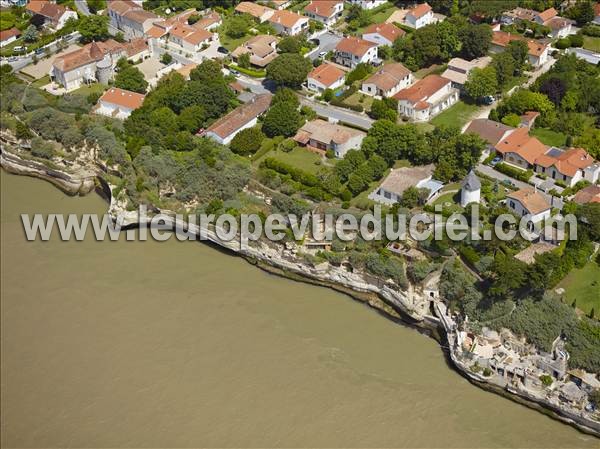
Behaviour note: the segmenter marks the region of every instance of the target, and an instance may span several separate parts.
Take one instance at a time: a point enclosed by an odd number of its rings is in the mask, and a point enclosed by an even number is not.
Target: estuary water
[[[431,447],[458,448],[568,447],[599,448],[599,440],[511,401],[474,387],[449,367],[436,341],[386,319],[366,306],[334,291],[269,275],[240,259],[203,244],[191,242],[96,242],[91,236],[82,242],[26,242],[20,219],[20,213],[104,213],[108,205],[96,195],[72,199],[44,181],[1,173],[1,446],[6,447]]]

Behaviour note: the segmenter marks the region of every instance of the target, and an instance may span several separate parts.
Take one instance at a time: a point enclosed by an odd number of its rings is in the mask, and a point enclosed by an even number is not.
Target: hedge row
[[[529,180],[534,174],[532,170],[528,170],[524,171],[520,169],[510,166],[504,163],[498,163],[495,167],[498,171],[513,178],[517,179],[523,182],[528,182]]]

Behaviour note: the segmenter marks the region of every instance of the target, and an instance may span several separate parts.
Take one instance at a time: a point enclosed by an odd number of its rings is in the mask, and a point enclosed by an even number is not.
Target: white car
[[[327,54],[327,52],[325,51],[321,51],[318,55],[319,58],[324,58]]]

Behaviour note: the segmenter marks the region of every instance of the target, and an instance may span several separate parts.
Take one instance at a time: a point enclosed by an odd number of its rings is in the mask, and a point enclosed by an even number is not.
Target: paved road
[[[302,105],[306,105],[312,108],[319,116],[334,119],[366,130],[370,129],[374,120],[363,114],[357,113],[346,109],[324,104],[304,97],[300,97],[300,101]],[[261,94],[275,91],[275,86],[267,80],[256,80],[240,74],[236,77],[240,84],[249,89],[256,94]]]
[[[78,11],[82,14],[86,16],[92,15],[88,7],[87,2],[86,0],[75,0],[75,5]]]
[[[319,41],[319,46],[306,55],[311,61],[313,61],[319,57],[319,53],[332,51],[336,46],[337,44],[342,38],[331,32],[326,32],[316,37]]]
[[[2,58],[0,63],[4,64],[7,63],[12,66],[13,70],[15,72],[20,70],[33,62],[33,52],[29,53],[30,54],[20,56],[17,60],[13,61],[9,61],[8,58]],[[46,48],[46,54],[56,52],[58,48],[57,45],[58,41],[54,41],[42,48]],[[70,35],[72,37],[67,41],[65,41],[66,44],[70,44],[76,42],[81,36],[79,32],[76,31]]]

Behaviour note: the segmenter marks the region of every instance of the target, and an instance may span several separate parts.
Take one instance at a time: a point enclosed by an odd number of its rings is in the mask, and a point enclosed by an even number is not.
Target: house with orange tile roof
[[[78,16],[76,12],[65,6],[54,3],[47,0],[36,0],[27,4],[26,11],[33,16],[33,20],[41,19],[45,26],[49,26],[57,30],[63,29],[69,19],[77,20]]]
[[[551,212],[551,205],[542,194],[540,194],[535,188],[527,188],[508,193],[507,196],[506,204],[509,209],[519,217],[528,216],[529,227],[530,231],[535,223],[536,224],[546,219],[550,218]]]
[[[549,8],[541,12],[521,7],[517,7],[510,11],[504,12],[501,18],[501,22],[506,25],[509,25],[520,22],[533,22],[539,25],[548,26],[551,30],[551,34],[553,38],[561,38],[570,34],[574,21],[559,16],[555,8]]]
[[[501,155],[506,163],[525,170],[534,166],[536,160],[547,152],[549,148],[536,138],[529,135],[529,128],[518,128],[498,142],[495,147],[497,153]]]
[[[262,4],[273,7],[273,9],[280,10],[287,9],[290,5],[291,7],[292,1],[290,0],[258,0],[257,3]]]
[[[593,23],[600,25],[600,4],[599,2],[595,2],[593,6],[594,10],[594,18]]]
[[[546,176],[555,180],[560,181],[570,187],[583,180],[587,180],[591,183],[596,183],[600,174],[600,166],[583,148],[572,148],[565,150],[558,149],[553,147],[535,160],[534,167],[535,172]]]
[[[326,26],[330,26],[336,23],[340,18],[344,9],[344,2],[341,0],[317,0],[315,1],[311,1],[304,9],[304,14],[308,17],[322,23]]]
[[[15,41],[19,37],[21,36],[21,31],[14,27],[11,28],[6,30],[0,31],[0,48],[4,46],[8,45]]]
[[[267,111],[271,103],[272,95],[267,93],[267,94],[256,95],[253,99],[235,109],[215,122],[204,132],[199,135],[211,138],[221,144],[228,145],[238,133],[244,129],[254,127],[258,122],[258,118]]]
[[[573,199],[574,202],[578,204],[596,203],[600,203],[600,185],[590,185],[577,192]]]
[[[361,91],[368,95],[379,97],[391,97],[401,90],[409,87],[414,81],[414,76],[410,70],[400,63],[387,64],[380,68],[372,75],[362,82]]]
[[[191,53],[196,53],[201,51],[208,46],[211,42],[217,38],[216,34],[207,30],[179,23],[170,28],[166,37],[167,42],[174,45],[184,51]]]
[[[395,40],[406,35],[406,32],[392,23],[383,23],[381,24],[372,24],[363,31],[362,38],[365,40],[376,43],[378,46],[385,45],[392,46]]]
[[[234,50],[231,54],[232,57],[236,62],[241,55],[246,54],[250,54],[250,63],[255,66],[263,68],[265,67],[277,57],[277,46],[279,39],[278,37],[270,35],[257,35],[245,42]]]
[[[404,23],[405,25],[415,29],[418,29],[435,22],[436,21],[431,6],[427,3],[421,3],[423,4],[418,4],[414,7],[408,10],[405,16]]]
[[[540,67],[548,61],[549,53],[549,45],[539,41],[525,38],[521,35],[513,34],[501,31],[494,31],[492,37],[492,42],[490,48],[490,52],[497,53],[504,51],[508,46],[510,42],[518,40],[524,41],[528,47],[528,60],[531,65],[535,67]]]
[[[316,119],[305,124],[300,128],[294,138],[297,143],[319,153],[323,154],[330,150],[334,152],[336,158],[343,158],[346,153],[352,149],[359,149],[363,140],[366,136],[366,133],[355,129],[332,123],[320,119]]]
[[[148,47],[143,39],[135,39],[127,43],[120,43],[112,39],[102,42],[93,42],[78,49],[55,58],[49,74],[52,81],[60,85],[68,92],[88,83],[98,82],[106,84],[113,78],[115,66],[118,60],[123,57],[129,60],[138,60],[148,53]]]
[[[334,55],[334,62],[347,67],[354,68],[361,63],[365,63],[369,64],[374,62],[378,56],[377,44],[355,37],[346,37],[339,41],[335,48]]]
[[[93,111],[94,113],[122,120],[124,120],[129,117],[134,110],[141,107],[145,98],[145,95],[114,87],[109,89],[102,95]]]
[[[321,93],[327,89],[334,90],[344,85],[346,72],[335,66],[335,65],[324,62],[309,73],[307,79],[307,85],[308,89],[319,92]]]
[[[360,6],[362,9],[369,10],[376,8],[382,5],[388,1],[386,0],[346,0],[347,3]]]
[[[235,8],[235,12],[241,14],[248,14],[255,18],[261,23],[267,21],[274,14],[275,10],[263,5],[258,4],[253,2],[245,1],[241,1]]]
[[[153,26],[154,22],[161,19],[161,18],[152,12],[144,10],[139,4],[131,0],[112,0],[107,3],[107,13],[109,17],[111,26],[121,31],[127,39],[146,37],[148,32]]]
[[[278,34],[289,35],[291,36],[296,35],[308,30],[309,22],[309,18],[287,10],[279,10],[274,12],[268,20],[269,23],[274,27]]]
[[[429,120],[441,112],[447,109],[459,100],[459,91],[453,87],[451,81],[438,75],[429,75],[411,86],[398,92],[392,97],[398,100],[398,108],[399,114],[413,121],[421,122]]]

